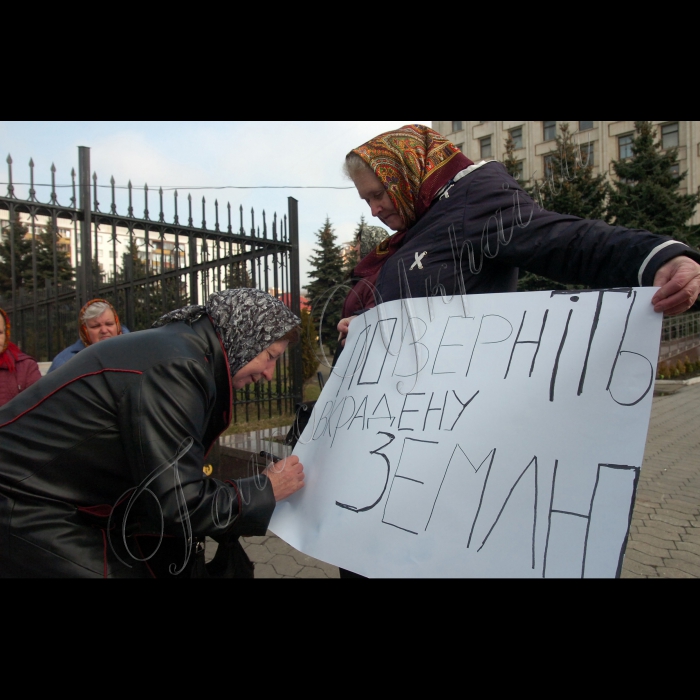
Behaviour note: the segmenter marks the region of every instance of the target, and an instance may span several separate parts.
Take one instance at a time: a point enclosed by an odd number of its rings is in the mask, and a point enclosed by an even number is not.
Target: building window
[[[464,144],[462,143],[458,143],[454,145],[463,153],[464,151]]]
[[[463,129],[463,122],[461,121],[452,121],[452,132],[454,133],[461,132]]]
[[[579,131],[584,131],[588,130],[593,129],[594,122],[592,121],[579,121]]]
[[[510,130],[510,136],[514,143],[514,148],[517,149],[523,148],[523,140],[522,127],[521,127]]]
[[[580,149],[581,165],[584,167],[591,165],[591,166],[595,165],[594,154],[594,142],[587,142],[580,145]]]
[[[619,158],[622,160],[632,157],[632,145],[634,137],[632,133],[627,135],[621,136],[618,138],[619,152]]]
[[[516,180],[521,184],[524,180],[524,160],[519,160],[516,165],[514,176]]]
[[[545,155],[544,158],[544,165],[545,177],[549,178],[553,176],[553,155]]]
[[[668,149],[678,147],[679,143],[679,126],[678,122],[663,125],[661,129],[662,135],[662,149]]]
[[[548,141],[556,139],[556,121],[543,121],[543,135],[544,141]]]
[[[490,136],[480,139],[480,151],[482,159],[492,157],[492,141]]]
[[[680,165],[681,164],[677,163],[670,167],[670,173],[675,177],[681,176],[680,175]]]

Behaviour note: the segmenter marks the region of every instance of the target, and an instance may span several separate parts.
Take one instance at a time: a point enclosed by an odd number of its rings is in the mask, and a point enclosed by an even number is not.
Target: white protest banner
[[[662,318],[650,304],[654,288],[596,290],[420,298],[388,302],[354,320],[343,352],[314,409],[312,417],[295,451],[306,468],[306,488],[278,505],[269,528],[294,547],[311,556],[369,577],[615,577],[620,571],[649,422]]]

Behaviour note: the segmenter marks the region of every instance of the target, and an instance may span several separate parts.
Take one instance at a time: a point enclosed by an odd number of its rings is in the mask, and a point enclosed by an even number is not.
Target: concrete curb
[[[700,383],[700,377],[697,377],[686,380],[655,380],[655,390],[661,390],[676,387],[688,386]]]

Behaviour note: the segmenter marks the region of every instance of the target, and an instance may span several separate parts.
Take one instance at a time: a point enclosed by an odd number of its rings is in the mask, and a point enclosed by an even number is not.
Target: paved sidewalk
[[[622,574],[622,578],[700,578],[700,384],[684,388],[673,395],[654,397],[650,425],[645,455]],[[242,542],[250,558],[256,565],[255,578],[339,578],[338,568],[314,559],[295,550],[269,531],[266,537],[243,538]],[[207,558],[213,557],[215,542],[207,546]]]
[[[649,433],[622,575],[628,577],[700,578],[700,385],[696,384],[682,389],[673,395],[654,397]]]

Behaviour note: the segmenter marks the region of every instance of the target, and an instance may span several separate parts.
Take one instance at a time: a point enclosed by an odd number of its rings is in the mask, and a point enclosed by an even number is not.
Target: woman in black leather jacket
[[[276,360],[295,337],[300,321],[280,301],[259,290],[239,289],[212,295],[206,306],[191,306],[162,317],[151,330],[116,337],[90,347],[0,409],[0,577],[137,577],[189,575],[198,541],[209,535],[223,543],[240,535],[264,535],[276,503],[303,487],[303,468],[296,457],[277,463],[260,476],[227,483],[203,476],[202,468],[207,452],[230,421],[232,391],[263,378],[271,379]]]

